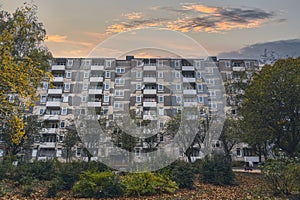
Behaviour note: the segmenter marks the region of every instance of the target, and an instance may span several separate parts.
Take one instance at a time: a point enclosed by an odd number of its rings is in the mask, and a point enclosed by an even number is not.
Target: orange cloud
[[[124,15],[127,19],[131,20],[140,19],[142,18],[142,13],[140,12],[134,12],[130,13],[123,14],[123,17]]]
[[[183,8],[186,10],[192,10],[203,13],[214,13],[219,9],[215,7],[210,7],[199,4],[195,4],[193,5],[183,5]]]
[[[46,40],[47,42],[51,42],[62,43],[67,42],[67,38],[68,38],[67,36],[57,35],[48,35]]]

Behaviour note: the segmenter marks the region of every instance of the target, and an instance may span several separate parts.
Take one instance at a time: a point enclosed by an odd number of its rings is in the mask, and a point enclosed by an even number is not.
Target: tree
[[[52,58],[48,50],[43,46],[43,42],[46,37],[46,32],[42,23],[39,22],[36,15],[36,6],[26,6],[19,8],[12,14],[5,11],[0,12],[0,85],[0,112],[1,128],[0,132],[2,140],[4,140],[6,146],[6,150],[5,154],[9,154],[14,155],[21,151],[21,148],[30,133],[26,127],[29,125],[26,121],[26,116],[29,112],[30,107],[34,106],[37,99],[36,90],[44,78],[51,77],[47,70],[49,66],[48,59]]]
[[[245,131],[244,135],[248,142],[261,148],[266,148],[270,144],[275,145],[274,148],[283,152],[290,158],[295,158],[298,153],[299,155],[300,137],[300,59],[287,58],[289,59],[278,60],[273,66],[269,65],[265,65],[259,74],[255,76],[252,82],[245,92],[245,98],[241,109],[243,118],[243,126]]]
[[[72,125],[68,127],[64,130],[64,135],[63,146],[65,149],[66,154],[65,154],[67,163],[68,162],[70,162],[72,155],[72,148],[77,144],[81,142],[80,137],[79,137],[75,126],[73,125]]]

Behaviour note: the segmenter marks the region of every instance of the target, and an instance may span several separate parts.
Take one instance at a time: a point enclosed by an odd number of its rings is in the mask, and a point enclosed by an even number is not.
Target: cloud
[[[46,41],[48,42],[63,43],[67,41],[67,36],[57,35],[48,35]]]
[[[123,14],[123,17],[124,15],[127,19],[132,20],[141,19],[142,17],[142,13],[140,12],[134,12],[130,13]]]
[[[150,8],[149,18],[143,18],[143,14],[139,12],[124,14],[124,16],[128,19],[122,22],[113,24],[107,27],[107,33],[118,33],[138,28],[157,27],[161,27],[183,32],[188,32],[192,31],[197,32],[210,32],[221,33],[235,29],[246,29],[259,27],[266,23],[281,23],[285,21],[285,19],[274,19],[277,15],[273,12],[271,12],[257,8],[244,8],[224,7],[208,6],[197,3],[183,3],[180,8],[175,8],[168,6],[159,6]],[[152,17],[150,16],[157,16],[163,12],[160,11],[165,11],[164,16],[170,14],[170,16],[162,18]]]

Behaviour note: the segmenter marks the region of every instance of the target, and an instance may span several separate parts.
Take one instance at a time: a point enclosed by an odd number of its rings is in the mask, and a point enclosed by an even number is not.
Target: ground
[[[218,199],[223,200],[228,199],[237,200],[241,199],[242,200],[273,199],[279,200],[288,199],[293,199],[295,200],[300,198],[294,197],[274,197],[271,192],[267,188],[260,173],[250,172],[241,172],[235,172],[236,178],[236,184],[233,186],[216,186],[208,184],[204,184],[199,181],[198,182],[199,178],[196,179],[194,189],[190,190],[185,189],[183,190],[179,190],[174,194],[166,194],[153,196],[133,197],[115,198],[113,199],[125,200],[134,199],[161,200],[165,199],[172,200],[188,200],[193,199],[197,200],[204,199],[211,200]],[[39,191],[34,193],[28,197],[24,197],[17,191],[21,191],[19,189],[11,190],[11,192],[5,196],[0,199],[8,199],[12,200],[16,199],[48,199],[43,196],[45,190],[45,186],[47,183],[43,184],[37,184],[36,190]],[[54,199],[69,200],[74,199],[69,191],[64,191],[66,192],[59,193],[59,197],[53,198]],[[7,183],[6,186],[12,185],[11,183]],[[49,197],[48,200],[52,200]]]

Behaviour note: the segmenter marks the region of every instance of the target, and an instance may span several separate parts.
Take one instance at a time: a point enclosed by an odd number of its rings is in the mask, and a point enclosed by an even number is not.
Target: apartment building
[[[136,58],[128,55],[125,60],[119,60],[112,58],[57,58],[51,61],[51,71],[54,77],[51,84],[46,81],[42,82],[38,92],[40,100],[34,108],[33,112],[38,115],[42,125],[40,136],[35,140],[32,151],[32,159],[42,160],[55,158],[65,161],[64,143],[66,128],[71,125],[80,117],[95,120],[105,121],[106,126],[110,127],[115,124],[126,129],[126,119],[131,118],[152,123],[149,135],[153,135],[153,131],[157,132],[152,142],[156,145],[163,145],[168,142],[169,138],[160,133],[164,130],[169,119],[186,108],[195,108],[201,116],[205,117],[225,106],[226,111],[234,115],[236,113],[237,103],[235,93],[243,91],[234,91],[227,95],[226,105],[221,101],[222,92],[217,85],[221,85],[222,77],[227,83],[240,80],[239,74],[244,71],[249,79],[251,75],[251,70],[255,69],[258,64],[256,60],[219,60],[215,57],[204,59],[157,58]],[[106,157],[110,150],[99,149],[99,136],[91,134],[85,134],[88,140],[83,139],[84,145],[74,145],[73,159],[87,159],[83,150],[85,146],[92,155],[92,159],[96,160],[100,157]],[[149,151],[149,142],[147,138],[147,129],[143,129],[141,136],[134,149],[136,159],[141,159],[141,154]],[[245,146],[237,146],[233,154],[234,159],[242,159],[246,154]],[[193,160],[201,157],[200,148],[195,146],[195,150],[193,154]],[[81,132],[89,130],[83,125],[76,129]],[[214,147],[221,148],[220,142],[216,138]],[[103,140],[110,140],[112,135],[108,136]],[[216,75],[221,74],[220,78]]]

